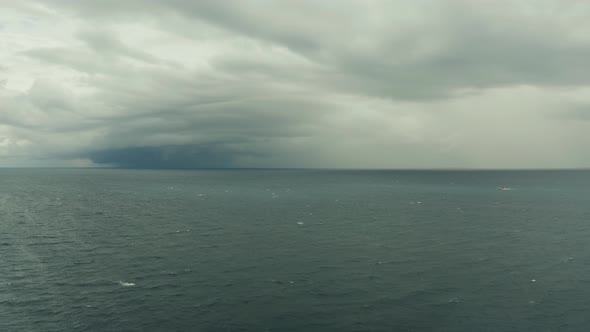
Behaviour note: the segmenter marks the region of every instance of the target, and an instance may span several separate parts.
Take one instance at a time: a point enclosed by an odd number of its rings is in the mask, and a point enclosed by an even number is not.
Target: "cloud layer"
[[[590,4],[584,1],[426,1],[344,0],[336,2],[245,0],[222,1],[156,0],[102,1],[0,1],[3,10],[0,14],[0,166],[112,166],[148,168],[237,167],[427,168],[541,168],[590,166],[585,149],[590,140],[590,65]]]

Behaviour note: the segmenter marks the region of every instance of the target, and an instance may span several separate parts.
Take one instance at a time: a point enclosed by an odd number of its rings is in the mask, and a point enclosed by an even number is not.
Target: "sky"
[[[590,3],[584,0],[411,0],[349,0],[327,1],[305,0],[75,0],[16,1],[0,0],[0,167],[63,167],[196,168],[260,167],[265,168],[588,168],[590,163]]]

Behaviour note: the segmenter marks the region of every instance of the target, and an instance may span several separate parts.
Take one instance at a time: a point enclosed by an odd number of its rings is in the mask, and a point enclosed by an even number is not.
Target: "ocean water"
[[[172,171],[93,169],[1,169],[0,174],[0,331],[590,331],[590,171],[386,171],[220,170]],[[504,185],[512,190],[497,190]]]

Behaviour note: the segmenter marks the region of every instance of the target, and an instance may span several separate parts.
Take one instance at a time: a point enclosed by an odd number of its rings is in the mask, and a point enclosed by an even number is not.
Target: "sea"
[[[590,331],[590,171],[401,171],[379,170],[133,170],[111,169],[0,169],[0,331]]]

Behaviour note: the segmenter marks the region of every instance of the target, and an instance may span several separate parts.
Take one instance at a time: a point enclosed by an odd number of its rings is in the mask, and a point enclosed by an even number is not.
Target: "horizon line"
[[[303,170],[326,171],[590,171],[590,167],[573,167],[551,168],[347,168],[325,167],[206,167],[184,168],[175,168],[171,167],[165,168],[137,167],[109,167],[91,166],[87,167],[65,166],[0,166],[0,169],[87,169],[132,170],[183,170],[187,171],[192,170],[275,170]]]

